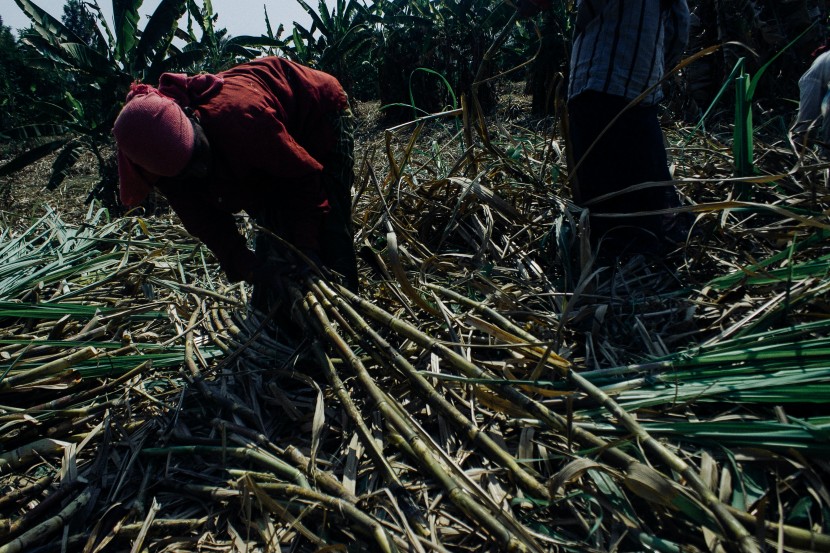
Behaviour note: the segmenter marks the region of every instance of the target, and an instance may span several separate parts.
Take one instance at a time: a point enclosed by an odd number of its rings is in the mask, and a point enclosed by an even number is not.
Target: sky
[[[272,28],[275,33],[280,23],[284,24],[287,32],[292,29],[294,20],[307,29],[311,24],[311,19],[302,7],[294,0],[212,0],[214,12],[218,14],[217,28],[227,28],[231,36],[249,35],[258,36],[265,33],[266,29],[263,9],[267,9]],[[28,26],[29,20],[13,0],[0,0],[0,15],[4,24],[16,30]],[[33,3],[59,20],[63,13],[64,0],[33,0]],[[148,16],[159,5],[159,0],[145,0],[140,10],[142,17]],[[111,24],[112,4],[111,0],[99,0],[99,4],[109,24]],[[309,5],[316,8],[317,2],[312,0]]]

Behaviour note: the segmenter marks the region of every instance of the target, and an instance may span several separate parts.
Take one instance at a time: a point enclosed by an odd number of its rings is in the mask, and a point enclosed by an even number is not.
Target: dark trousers
[[[333,115],[330,120],[338,139],[333,150],[323,161],[323,183],[330,205],[330,212],[325,219],[321,240],[321,258],[324,264],[344,277],[344,285],[356,293],[358,289],[358,281],[352,217],[352,189],[354,181],[354,120],[350,109]]]
[[[609,217],[603,215],[657,210],[678,205],[676,190],[672,187],[657,187],[619,195],[605,201],[591,202],[595,198],[647,181],[666,181],[671,179],[667,164],[667,157],[656,106],[636,106],[629,109],[597,140],[598,136],[629,102],[625,98],[593,91],[585,91],[568,102],[569,129],[573,162],[579,164],[574,185],[574,199],[577,204],[590,209],[591,237],[594,244],[613,228],[634,227],[659,235],[661,216]]]
[[[351,189],[354,181],[354,121],[349,109],[331,115],[329,121],[335,130],[337,140],[333,149],[321,162],[323,166],[322,183],[331,209],[324,219],[320,235],[319,262],[329,269],[342,276],[342,283],[354,292],[358,292],[358,278],[353,236]],[[255,252],[261,263],[269,264],[277,270],[281,267],[289,267],[281,252],[282,248],[266,234],[259,232],[255,238]],[[257,224],[280,236],[286,236],[281,205],[264,206],[255,218]],[[257,309],[267,312],[279,301],[280,291],[266,285],[255,285],[253,292],[252,303]]]

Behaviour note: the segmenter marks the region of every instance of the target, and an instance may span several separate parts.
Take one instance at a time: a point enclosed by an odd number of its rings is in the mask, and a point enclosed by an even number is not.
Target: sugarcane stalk
[[[225,330],[218,313],[218,309],[215,307],[210,310],[209,317],[205,320],[209,323],[206,325],[208,334],[212,342],[226,355],[231,353],[231,349],[219,335]],[[223,334],[227,335],[227,331]]]
[[[429,536],[429,528],[423,516],[417,508],[415,503],[382,452],[365,423],[364,418],[352,400],[329,358],[325,355],[319,342],[315,341],[312,345],[312,350],[325,371],[329,381],[344,409],[357,428],[360,439],[383,479],[395,495],[401,498],[404,510],[418,533],[423,536]]]
[[[267,493],[270,484],[257,482],[252,477],[251,472],[240,476],[235,483],[237,488],[242,494],[242,503],[245,507],[245,514],[246,524],[252,524],[252,514],[251,510],[252,502],[248,499],[251,495],[255,498],[261,513],[273,515],[286,522],[288,527],[296,530],[312,544],[315,549],[323,548],[328,544],[325,540],[310,530],[302,521],[305,517],[306,511],[301,512],[301,516],[296,516],[289,510],[290,504],[286,506],[281,505]],[[276,536],[276,532],[269,532],[267,541],[272,541]]]
[[[463,133],[465,148],[465,155],[469,160],[471,168],[472,174],[479,174],[478,163],[476,157],[474,154],[474,147],[470,114],[470,108],[467,96],[466,94],[461,94],[461,101]]]
[[[395,553],[400,551],[394,542],[401,541],[394,536],[390,536],[379,522],[363,512],[354,504],[309,488],[292,484],[280,483],[258,484],[261,490],[275,493],[287,499],[289,503],[299,498],[314,503],[322,505],[334,513],[338,513],[357,526],[360,531],[374,538],[380,551],[387,553]],[[222,501],[237,500],[243,496],[242,490],[195,484],[175,485],[181,491]],[[405,547],[405,543],[400,544]]]
[[[92,497],[92,490],[88,487],[56,515],[44,521],[35,527],[25,532],[20,536],[0,547],[0,553],[22,553],[30,550],[35,543],[57,532],[68,524],[72,518],[77,512],[85,507]]]
[[[338,284],[335,289],[350,302],[358,307],[372,319],[385,325],[417,344],[425,350],[439,354],[468,377],[496,382],[504,382],[500,378],[470,362],[431,336],[424,333],[410,324],[392,315],[368,301],[352,293]],[[524,411],[539,419],[544,425],[565,433],[569,431],[566,418],[552,411],[543,405],[517,390],[510,384],[488,384],[494,392],[504,396]],[[577,439],[588,446],[602,450],[624,468],[637,459],[616,448],[610,446],[605,440],[577,427],[571,429]]]
[[[779,523],[774,521],[764,520],[763,522],[765,531],[769,539],[774,541],[778,539],[779,534],[783,534],[785,543],[789,547],[793,547],[808,551],[830,551],[830,535],[826,534],[813,532],[809,530]],[[745,523],[748,527],[755,527],[759,522],[757,518],[751,514],[728,505],[725,507],[737,518]]]
[[[13,469],[24,464],[33,458],[40,456],[56,454],[62,451],[68,444],[65,442],[47,438],[43,438],[0,455],[0,474]]]
[[[155,448],[146,448],[141,450],[141,454],[152,456],[181,455],[201,455],[218,457],[227,456],[239,459],[245,459],[253,461],[260,465],[271,469],[278,475],[300,487],[310,487],[305,477],[300,471],[278,458],[253,446],[234,448],[227,448],[216,446],[208,446],[188,445],[186,446],[175,446]]]
[[[76,364],[87,360],[98,355],[96,348],[89,346],[70,354],[42,365],[38,367],[18,372],[7,377],[0,382],[0,391],[7,391],[17,385],[31,382],[37,378],[62,372],[70,368]]]
[[[154,519],[151,527],[149,528],[148,533],[152,534],[175,535],[196,530],[208,523],[208,516],[196,519]],[[114,531],[117,538],[126,539],[131,539],[137,537],[144,524],[142,523],[134,523],[121,526]]]
[[[315,480],[324,489],[346,501],[357,503],[359,499],[340,482],[334,475],[327,471],[320,471],[318,468],[314,476]],[[307,470],[311,459],[294,446],[290,445],[285,449],[284,454],[286,458],[291,460],[296,467]]]
[[[393,363],[409,380],[421,392],[421,396],[466,434],[471,441],[482,448],[483,452],[494,462],[508,468],[522,487],[534,497],[549,500],[550,495],[546,487],[517,462],[515,458],[501,447],[434,388],[430,382],[420,374],[408,360],[366,322],[349,304],[339,297],[323,282],[319,282],[319,288],[336,309],[345,313],[349,316],[362,334],[370,337],[373,342],[392,359]]]
[[[183,547],[188,541],[196,544],[198,537],[195,533],[209,522],[208,516],[196,519],[187,518],[179,519],[154,519],[152,525],[147,530],[148,535],[156,535],[164,537],[174,535],[179,539],[179,546]],[[131,523],[129,524],[117,525],[111,529],[111,534],[105,538],[109,545],[114,540],[134,540],[142,529],[143,523]],[[85,544],[89,543],[90,536],[88,529],[85,533],[69,536],[67,540],[68,551],[82,551]],[[103,541],[97,543],[95,551],[114,549],[108,545],[102,546]],[[194,533],[190,537],[184,537],[188,533]],[[145,547],[144,551],[149,551]]]
[[[48,487],[55,480],[56,472],[39,479],[25,487],[13,489],[8,492],[0,498],[0,512],[7,512],[8,504],[17,504],[24,500],[28,500]]]
[[[578,389],[582,390],[611,413],[645,446],[670,468],[683,476],[707,507],[713,511],[718,519],[738,542],[740,549],[747,553],[760,551],[754,538],[701,479],[699,473],[655,439],[626,411],[616,401],[594,384],[566,365],[559,363],[552,363],[556,370],[564,377],[570,380]],[[536,338],[488,307],[479,304],[480,310],[497,321],[519,337],[529,342],[538,342]],[[459,296],[453,292],[452,296]]]
[[[682,475],[701,499],[705,505],[717,515],[718,519],[729,531],[738,542],[741,551],[748,553],[761,552],[754,538],[738,520],[732,514],[700,477],[698,472],[654,438],[626,411],[615,401],[603,391],[573,371],[569,371],[570,380],[608,410],[647,448],[655,454],[669,467]]]
[[[210,400],[255,423],[260,423],[259,419],[257,415],[252,409],[233,400],[220,392],[213,389],[206,384],[194,360],[194,354],[195,346],[193,330],[200,315],[200,311],[197,308],[192,314],[188,325],[190,329],[186,332],[185,339],[185,351],[184,360],[189,372],[192,381],[199,391],[206,399]]]
[[[92,404],[82,408],[64,409],[51,414],[52,418],[67,419],[62,422],[48,426],[44,423],[30,427],[23,432],[27,433],[15,437],[19,439],[26,435],[40,436],[44,434],[48,437],[57,436],[68,436],[68,441],[79,442],[85,437],[85,433],[75,434],[83,428],[99,413],[122,406],[126,401],[122,398],[105,402]],[[11,415],[13,420],[18,417]]]
[[[244,330],[235,324],[230,314],[224,309],[217,309],[223,325],[227,328],[230,335],[232,343],[236,349],[226,361],[231,359],[249,349],[254,351],[259,354],[269,358],[273,357],[274,352],[279,352],[288,348],[270,339],[266,334],[262,332],[268,320],[270,320],[280,307],[278,304],[255,328],[249,328],[246,326]]]
[[[25,409],[25,413],[31,415],[43,411],[52,411],[60,409],[66,405],[77,404],[85,401],[90,398],[96,398],[107,393],[111,390],[130,380],[152,365],[150,361],[145,361],[126,373],[113,380],[95,388],[76,394],[70,394],[55,400]]]
[[[238,326],[234,322],[232,317],[225,308],[218,307],[217,310],[223,324],[227,329],[231,335],[235,336],[241,333],[241,331]]]
[[[265,435],[260,432],[217,418],[212,421],[213,426],[218,429],[223,428],[232,432],[231,438],[242,444],[243,440],[234,438],[233,434],[238,435],[248,440],[252,440],[261,447],[265,447],[276,456],[284,457],[290,460],[297,469],[303,472],[307,479],[310,477],[308,470],[310,459],[294,447],[290,446],[283,450],[276,445]],[[329,492],[346,501],[357,504],[358,498],[344,487],[330,472],[317,469],[314,475],[314,480]]]
[[[221,487],[199,484],[184,484],[165,482],[177,491],[184,492],[194,495],[205,497],[218,502],[224,502],[240,498],[244,495],[242,490],[225,488]]]
[[[33,522],[38,520],[42,515],[60,503],[84,484],[81,480],[75,480],[63,485],[38,502],[35,506],[26,511],[24,515],[16,520],[10,521],[0,529],[0,538],[7,539],[18,534]]]
[[[169,281],[152,277],[148,277],[148,282],[176,291],[190,293],[202,297],[209,297],[218,301],[235,307],[244,308],[244,304],[237,299],[209,290],[179,282]]]
[[[319,364],[323,367],[329,382],[346,412],[357,428],[359,437],[376,468],[380,468],[381,476],[388,486],[391,492],[399,502],[401,508],[409,523],[421,537],[429,537],[430,533],[428,524],[413,498],[390,465],[365,423],[365,419],[349,395],[330,358],[325,354],[319,340],[314,340],[311,346]],[[315,324],[326,334],[334,332],[331,326],[317,319]],[[303,304],[310,318],[313,309],[305,299]],[[336,314],[346,328],[350,328],[345,320]]]
[[[394,537],[389,535],[380,523],[362,511],[353,504],[336,497],[330,496],[317,491],[290,484],[269,484],[267,489],[278,494],[283,497],[292,500],[298,498],[323,505],[333,512],[340,513],[356,524],[365,533],[373,537],[379,550],[384,553],[394,553],[399,551]]]
[[[435,339],[402,320],[384,311],[341,286],[336,289],[352,303],[357,305],[372,318],[387,325],[427,350],[441,355],[470,378],[496,379],[495,375],[478,367]],[[487,385],[558,431],[571,432],[574,438],[581,442],[599,448],[603,455],[608,456],[629,471],[632,466],[641,464],[639,461],[615,447],[611,447],[606,441],[581,428],[568,425],[565,418],[554,413],[541,404],[509,385]],[[743,553],[757,553],[757,545],[752,537],[740,523],[726,510],[721,502],[710,491],[708,495],[700,494],[702,498],[713,510],[718,519],[737,540]],[[651,441],[647,444],[654,449],[655,441]],[[528,341],[533,342],[539,341],[531,336]],[[567,369],[568,374],[574,372]]]
[[[65,294],[52,298],[52,301],[57,301],[59,298],[62,302],[72,297],[81,296],[107,283],[118,279],[129,274],[138,274],[152,263],[142,260],[128,265],[117,271],[111,273],[91,284],[84,286]]]
[[[488,530],[493,537],[507,551],[538,551],[538,547],[531,543],[521,541],[514,536],[512,532],[487,509],[473,499],[473,495],[459,483],[433,454],[426,442],[401,415],[399,409],[393,407],[394,401],[377,387],[371,379],[361,361],[331,326],[322,307],[313,294],[306,295],[307,308],[312,313],[321,331],[340,353],[342,357],[355,372],[366,390],[371,396],[377,408],[394,428],[403,435],[421,463],[442,486],[453,503],[472,519]]]

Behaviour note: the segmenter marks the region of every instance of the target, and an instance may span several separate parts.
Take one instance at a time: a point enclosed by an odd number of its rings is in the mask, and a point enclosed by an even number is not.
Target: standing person
[[[614,249],[625,247],[635,251],[653,251],[662,239],[672,241],[683,238],[687,218],[672,214],[611,217],[605,215],[656,211],[680,206],[680,200],[674,186],[650,187],[605,199],[601,197],[640,183],[671,180],[663,136],[658,117],[658,104],[663,95],[658,84],[666,70],[679,60],[688,40],[689,12],[686,0],[578,0],[568,90],[568,123],[572,159],[576,166],[574,197],[576,204],[590,208],[591,240],[596,244],[605,238],[615,239]],[[548,0],[522,0],[518,7],[523,15],[550,4]],[[638,104],[629,107],[632,101],[654,87]],[[610,128],[605,128],[619,116]]]
[[[254,306],[265,308],[269,287],[275,283],[274,272],[280,270],[275,260],[273,239],[265,233],[257,233],[254,254],[238,229],[234,214],[244,210],[261,226],[282,237],[309,256],[342,275],[348,288],[358,288],[351,218],[351,189],[353,182],[353,122],[346,95],[335,77],[278,57],[268,57],[242,64],[218,74],[188,75],[168,73],[161,75],[158,88],[142,84],[134,84],[112,130],[117,143],[121,201],[128,206],[139,205],[153,188],[165,196],[189,233],[200,239],[215,254],[230,282],[244,280],[254,284]]]
[[[820,143],[822,153],[827,154],[830,149],[830,122],[827,117],[828,103],[826,99],[830,97],[830,47],[823,45],[814,52],[814,59],[810,66],[800,78],[798,83],[800,94],[799,108],[796,122],[792,130],[793,138],[796,142],[810,144],[816,141]]]

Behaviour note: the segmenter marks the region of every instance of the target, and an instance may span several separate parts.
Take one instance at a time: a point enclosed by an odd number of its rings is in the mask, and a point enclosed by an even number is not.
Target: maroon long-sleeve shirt
[[[157,185],[181,220],[188,232],[202,240],[216,256],[231,281],[248,277],[257,262],[238,229],[233,215],[243,210],[255,218],[265,209],[275,210],[290,241],[301,249],[318,249],[322,222],[329,208],[321,180],[324,158],[333,149],[336,138],[328,117],[347,108],[347,98],[335,77],[281,58],[269,57],[243,64],[218,74],[224,81],[220,91],[202,103],[191,106],[198,115],[211,146],[212,168],[208,178],[189,181],[162,179]]]

